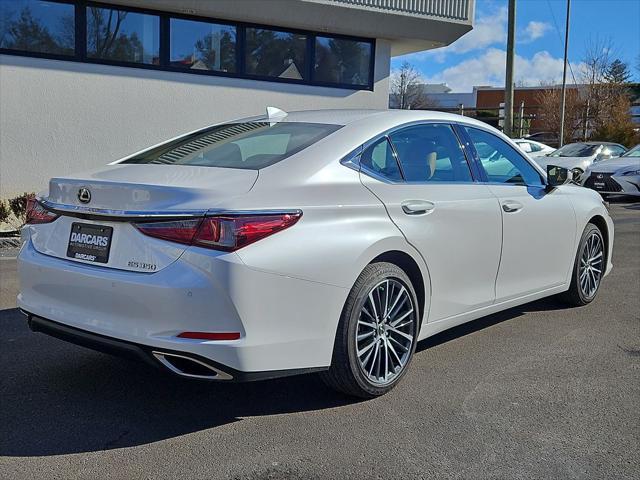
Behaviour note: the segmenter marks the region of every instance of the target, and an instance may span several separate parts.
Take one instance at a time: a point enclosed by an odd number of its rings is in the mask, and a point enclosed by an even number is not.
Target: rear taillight
[[[180,243],[190,245],[197,231],[202,219],[197,219],[181,220],[173,221],[151,222],[133,224],[137,229],[146,235],[153,237]]]
[[[43,224],[52,222],[60,216],[46,209],[33,197],[29,197],[27,201],[26,216],[26,224]]]
[[[301,216],[301,212],[289,213],[247,214],[210,216],[200,219],[193,219],[181,221],[148,222],[135,224],[136,228],[143,233],[150,236],[189,245],[194,245],[217,250],[234,251],[287,228],[295,224]]]

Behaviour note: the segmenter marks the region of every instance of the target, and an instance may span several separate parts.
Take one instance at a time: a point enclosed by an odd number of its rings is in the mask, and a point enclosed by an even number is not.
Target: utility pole
[[[523,136],[524,122],[524,112],[525,102],[521,100],[519,115],[519,127],[518,138],[522,138]]]
[[[506,56],[505,96],[504,133],[511,138],[513,131],[513,117],[514,95],[514,66],[515,44],[515,30],[516,8],[516,0],[509,0],[508,23],[507,49]]]
[[[562,87],[561,106],[560,131],[559,136],[559,147],[562,147],[564,143],[564,130],[565,118],[566,96],[566,83],[568,59],[568,45],[569,37],[570,15],[570,4],[571,0],[567,0],[566,22],[565,33],[564,58],[563,77]]]

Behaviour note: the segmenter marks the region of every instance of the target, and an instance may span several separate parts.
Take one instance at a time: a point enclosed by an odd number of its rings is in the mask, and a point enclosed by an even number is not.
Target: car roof
[[[370,121],[379,121],[384,123],[395,122],[399,124],[407,122],[425,120],[437,120],[449,122],[461,122],[486,126],[487,124],[471,118],[449,113],[425,110],[367,109],[327,109],[325,110],[306,110],[285,112],[286,116],[273,120],[285,122],[298,122],[321,123],[345,126],[361,122],[365,120]],[[265,119],[269,117],[262,116],[261,119]]]
[[[585,142],[574,142],[577,143],[581,143],[591,145],[613,145],[622,147],[623,146],[619,144],[614,142],[598,141],[587,141]]]

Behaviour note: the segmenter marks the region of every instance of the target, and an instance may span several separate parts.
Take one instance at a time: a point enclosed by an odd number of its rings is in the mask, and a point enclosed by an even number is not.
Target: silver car
[[[640,143],[619,158],[597,163],[588,168],[583,177],[582,185],[586,187],[593,189],[605,195],[610,194],[616,194],[640,196]]]
[[[572,171],[575,177],[580,178],[585,171],[594,163],[598,162],[622,155],[627,149],[623,146],[617,143],[592,141],[566,144],[548,155],[534,158],[536,162],[546,169],[547,165],[554,165],[562,167]]]

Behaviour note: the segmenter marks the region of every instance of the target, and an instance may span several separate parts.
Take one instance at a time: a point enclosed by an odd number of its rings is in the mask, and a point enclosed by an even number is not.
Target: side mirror
[[[596,162],[597,162],[610,159],[611,157],[612,156],[608,153],[599,153],[594,160]]]
[[[569,183],[572,179],[573,174],[568,169],[561,167],[553,165],[547,165],[547,190],[551,190],[559,186]]]

